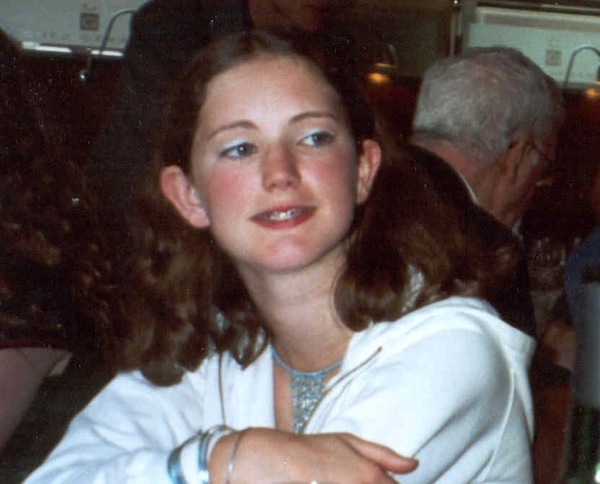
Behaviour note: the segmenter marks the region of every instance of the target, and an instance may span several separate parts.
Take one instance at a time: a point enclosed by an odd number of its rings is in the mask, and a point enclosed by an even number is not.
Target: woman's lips
[[[252,221],[263,227],[269,228],[284,229],[291,228],[300,225],[313,216],[316,210],[316,207],[298,206],[278,208],[260,213],[252,217]]]

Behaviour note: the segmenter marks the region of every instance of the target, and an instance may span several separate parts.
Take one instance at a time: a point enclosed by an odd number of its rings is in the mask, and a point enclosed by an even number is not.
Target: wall
[[[371,57],[385,59],[386,55],[381,51],[381,45],[394,45],[399,74],[406,77],[420,77],[429,64],[452,51],[454,12],[451,0],[428,0],[424,1],[406,0],[352,0],[350,9],[345,6],[342,14],[344,22],[348,22],[356,36],[358,43],[371,51]]]

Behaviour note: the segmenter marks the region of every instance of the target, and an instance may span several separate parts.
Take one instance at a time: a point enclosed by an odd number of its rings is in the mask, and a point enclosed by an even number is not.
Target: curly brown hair
[[[124,295],[122,332],[118,337],[124,341],[121,364],[124,369],[139,368],[148,379],[157,384],[168,385],[179,381],[185,370],[194,370],[210,352],[229,352],[242,365],[249,365],[269,343],[269,332],[229,258],[221,251],[208,230],[195,230],[180,217],[158,189],[159,171],[166,165],[178,165],[189,175],[192,141],[204,100],[207,84],[219,74],[234,66],[260,56],[301,57],[307,68],[315,69],[337,92],[359,151],[364,139],[378,139],[384,148],[384,162],[370,198],[357,212],[349,238],[348,266],[338,282],[336,300],[339,313],[350,328],[361,331],[372,321],[392,320],[419,306],[455,294],[479,295],[493,285],[511,264],[510,250],[486,255],[477,242],[464,234],[452,209],[446,207],[431,190],[418,167],[399,147],[384,141],[372,112],[353,74],[319,64],[319,59],[274,36],[258,32],[229,35],[211,44],[195,57],[176,85],[157,148],[153,176],[149,181],[134,225],[139,247],[131,268],[131,277]],[[420,274],[423,283],[412,292],[414,274]]]
[[[58,129],[39,106],[45,93],[41,84],[35,84],[22,64],[19,52],[8,37],[0,31],[0,190],[0,237],[3,242],[0,252],[0,347],[35,346],[52,347],[74,351],[94,349],[101,352],[108,351],[112,341],[108,299],[110,264],[103,252],[101,225],[96,217],[95,200],[89,191],[80,166],[73,160],[63,158],[52,138]]]

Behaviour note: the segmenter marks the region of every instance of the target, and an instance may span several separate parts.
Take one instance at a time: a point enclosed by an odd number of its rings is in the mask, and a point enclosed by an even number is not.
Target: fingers
[[[388,447],[364,440],[350,434],[342,434],[342,438],[358,453],[389,471],[396,473],[407,473],[413,471],[418,465],[418,460],[400,455]]]

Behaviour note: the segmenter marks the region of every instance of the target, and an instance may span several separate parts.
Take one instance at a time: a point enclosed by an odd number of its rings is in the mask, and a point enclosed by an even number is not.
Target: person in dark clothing
[[[284,34],[306,49],[322,49],[322,54],[341,68],[356,69],[352,39],[344,33],[337,33],[340,26],[327,24],[332,4],[332,0],[153,0],[142,6],[132,18],[129,41],[124,55],[120,94],[107,120],[105,128],[97,140],[88,167],[88,175],[104,204],[107,229],[113,233],[116,256],[125,251],[124,245],[129,239],[127,215],[136,199],[151,162],[155,136],[159,129],[159,123],[171,84],[196,51],[220,35],[231,32],[257,28]]]
[[[435,188],[447,195],[446,199],[462,210],[467,229],[478,236],[483,244],[492,247],[512,241],[518,245],[522,245],[518,231],[520,220],[545,169],[554,157],[557,131],[565,114],[558,86],[538,66],[517,50],[503,47],[475,48],[462,55],[441,59],[426,71],[417,102],[413,123],[412,150],[430,152],[423,164]],[[535,322],[524,248],[520,247],[521,256],[515,268],[512,280],[501,290],[489,298],[504,319],[529,334],[535,334]]]
[[[419,160],[434,189],[444,195],[446,201],[454,206],[462,216],[461,220],[467,233],[475,235],[483,245],[490,249],[494,249],[508,245],[513,245],[516,253],[521,255],[519,261],[514,267],[511,279],[503,286],[497,287],[494,293],[488,293],[488,300],[500,314],[502,318],[518,329],[530,335],[535,335],[534,313],[529,290],[528,275],[525,257],[517,239],[509,230],[473,201],[461,178],[454,171],[449,164],[435,154],[415,145],[408,145],[407,149]]]

